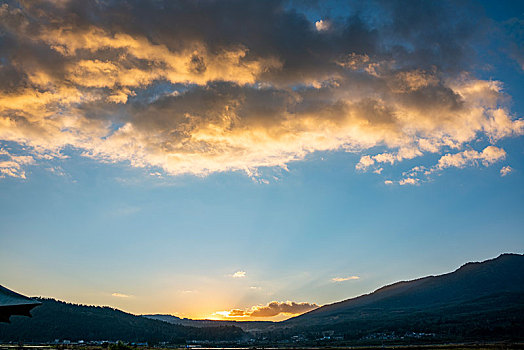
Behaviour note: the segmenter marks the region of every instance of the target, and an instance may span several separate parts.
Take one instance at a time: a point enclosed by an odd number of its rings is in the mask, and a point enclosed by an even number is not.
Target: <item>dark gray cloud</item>
[[[407,4],[399,1],[339,2],[247,1],[243,0],[217,1],[179,0],[175,1],[59,0],[17,1],[9,0],[0,6],[0,140],[19,143],[33,149],[32,155],[58,155],[64,147],[72,146],[87,156],[112,161],[126,161],[135,166],[155,166],[173,174],[185,173],[204,174],[217,171],[244,170],[251,174],[260,166],[281,166],[319,150],[364,150],[377,146],[386,146],[388,153],[365,158],[356,167],[361,170],[443,150],[458,149],[483,137],[493,141],[523,132],[524,122],[513,118],[505,106],[500,83],[480,80],[469,69],[475,63],[484,30],[491,22],[481,16],[482,10],[471,4],[441,1],[425,1]]]
[[[7,2],[11,14],[3,18],[4,26],[16,32],[24,31],[28,37],[43,30],[67,28],[74,32],[85,31],[94,26],[113,34],[120,33],[144,37],[152,43],[162,45],[175,52],[191,46],[196,42],[203,42],[212,53],[241,46],[250,49],[244,59],[248,61],[260,57],[277,57],[283,64],[282,69],[266,72],[257,78],[261,81],[299,83],[307,77],[321,79],[341,70],[334,62],[347,53],[366,54],[376,60],[395,60],[398,66],[424,68],[435,66],[447,71],[460,69],[472,63],[471,40],[482,26],[475,8],[444,2],[416,2],[407,6],[401,1],[370,2],[368,11],[380,17],[380,21],[367,18],[359,13],[361,5],[336,18],[332,30],[319,33],[305,14],[289,9],[285,1],[200,1],[188,0],[143,2],[138,1],[47,1]],[[60,63],[47,47],[43,46],[44,52],[38,55],[39,60],[48,57],[42,65],[48,67],[53,62]],[[119,54],[118,49],[110,52],[97,52],[97,57],[108,59]],[[202,57],[192,56],[193,63],[198,62],[198,70],[204,69],[206,63]],[[25,41],[18,41],[19,50],[25,51]]]
[[[275,316],[281,313],[292,314],[298,314],[313,310],[313,309],[318,308],[318,304],[312,304],[305,302],[300,303],[292,302],[278,302],[274,301],[265,306],[255,308],[250,314],[251,317],[268,317]]]
[[[518,17],[511,18],[503,23],[503,27],[505,30],[506,35],[507,45],[505,49],[509,56],[515,60],[519,65],[522,70],[524,70],[524,14],[522,14]]]
[[[300,314],[313,310],[320,306],[314,303],[289,301],[283,302],[273,301],[265,305],[255,306],[247,310],[237,309],[233,309],[229,311],[219,312],[220,315],[228,317],[273,317],[282,314],[289,314],[293,315]]]

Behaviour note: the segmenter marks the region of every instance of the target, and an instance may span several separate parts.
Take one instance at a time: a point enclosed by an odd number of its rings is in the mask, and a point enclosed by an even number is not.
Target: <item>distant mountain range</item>
[[[49,299],[39,299],[44,304],[33,311],[34,318],[13,317],[12,324],[0,324],[0,341],[51,341],[55,339],[86,340],[117,340],[179,343],[189,339],[217,341],[247,339],[251,337],[273,341],[285,339],[311,339],[326,338],[325,334],[350,342],[364,342],[370,339],[403,339],[403,335],[415,334],[419,337],[429,337],[427,341],[496,340],[524,340],[524,255],[514,254],[503,254],[497,258],[479,263],[468,263],[451,273],[392,284],[362,296],[327,305],[282,322],[245,322],[184,319],[169,315],[151,315],[135,316],[112,308],[76,305]]]
[[[278,322],[266,321],[237,321],[205,320],[196,320],[184,318],[180,318],[172,315],[156,314],[149,315],[141,315],[146,318],[151,319],[162,321],[172,324],[181,325],[191,327],[196,327],[200,328],[204,327],[231,326],[235,326],[240,328],[245,331],[258,332],[267,330],[275,326]]]

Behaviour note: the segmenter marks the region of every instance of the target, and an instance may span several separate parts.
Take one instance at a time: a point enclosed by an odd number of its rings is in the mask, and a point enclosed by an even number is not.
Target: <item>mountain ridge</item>
[[[353,313],[355,319],[356,313],[372,306],[388,311],[403,309],[415,309],[420,310],[436,307],[440,304],[448,304],[464,302],[492,294],[500,294],[506,292],[513,293],[517,295],[524,293],[524,255],[504,253],[495,258],[480,262],[470,262],[463,265],[454,271],[440,275],[428,276],[408,281],[401,281],[379,288],[374,292],[326,305],[282,322],[289,326],[308,322],[312,324],[330,324],[335,318],[338,322],[346,315]],[[496,282],[496,287],[492,284]]]
[[[261,331],[266,330],[279,322],[269,321],[247,321],[225,320],[194,319],[182,318],[173,315],[165,314],[146,314],[140,316],[147,318],[161,321],[173,324],[185,326],[202,328],[203,327],[230,326],[235,326],[240,328],[245,331]]]

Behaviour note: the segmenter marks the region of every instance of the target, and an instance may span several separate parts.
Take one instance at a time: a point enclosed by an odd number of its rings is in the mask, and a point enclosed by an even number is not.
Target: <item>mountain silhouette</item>
[[[496,332],[509,332],[513,335],[524,336],[524,255],[514,254],[504,254],[496,258],[482,262],[468,263],[451,273],[395,283],[381,288],[372,293],[324,306],[309,312],[282,322],[281,327],[291,328],[348,330],[349,333],[358,334],[391,330],[396,330],[401,332],[413,330],[451,334],[455,333],[482,332],[487,335]]]

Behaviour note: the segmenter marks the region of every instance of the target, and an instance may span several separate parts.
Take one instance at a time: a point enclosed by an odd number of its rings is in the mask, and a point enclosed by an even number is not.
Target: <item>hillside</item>
[[[51,342],[57,339],[65,339],[73,341],[82,340],[86,341],[97,340],[107,340],[111,341],[122,340],[132,342],[148,342],[152,344],[160,342],[182,343],[186,340],[235,340],[243,337],[244,333],[240,328],[232,326],[224,326],[200,328],[175,325],[134,315],[115,309],[107,307],[88,306],[72,304],[52,299],[37,299],[43,303],[32,311],[33,318],[15,316],[11,318],[11,324],[0,324],[0,341],[18,341]]]
[[[489,337],[495,335],[524,338],[524,255],[504,254],[497,258],[479,263],[468,263],[452,273],[396,283],[379,289],[372,293],[325,306],[283,322],[281,326],[287,328],[314,329],[333,329],[345,334],[349,337],[359,337],[369,333],[390,331],[405,332],[416,330],[420,332],[447,334],[462,337],[467,337],[474,334]]]

